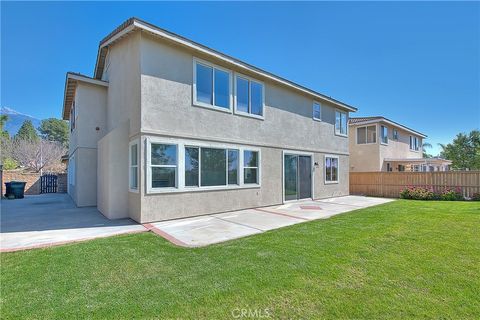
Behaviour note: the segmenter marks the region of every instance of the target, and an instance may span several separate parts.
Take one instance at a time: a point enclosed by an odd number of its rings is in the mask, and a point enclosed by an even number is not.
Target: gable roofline
[[[141,30],[150,33],[157,37],[171,41],[182,46],[220,60],[228,64],[270,80],[310,95],[321,101],[329,102],[340,108],[353,112],[357,112],[357,108],[303,86],[254,66],[203,45],[187,38],[181,36],[144,21],[133,17],[123,23],[103,39],[100,41],[94,73],[94,78],[101,79],[104,69],[108,46],[136,30]]]
[[[62,114],[62,119],[69,120],[71,108],[75,96],[77,84],[79,82],[83,82],[101,86],[108,87],[108,82],[101,80],[96,79],[83,75],[79,73],[67,72],[66,75],[65,84],[63,105]]]
[[[371,117],[353,117],[349,118],[349,126],[365,125],[368,124],[383,122],[402,129],[406,131],[415,135],[417,135],[423,138],[427,138],[427,135],[420,132],[407,127],[403,125],[391,120],[381,116],[373,116]]]

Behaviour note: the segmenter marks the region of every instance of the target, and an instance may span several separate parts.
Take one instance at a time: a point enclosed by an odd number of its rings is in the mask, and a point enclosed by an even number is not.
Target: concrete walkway
[[[283,205],[244,210],[204,216],[153,223],[145,225],[152,231],[178,245],[188,247],[199,247],[256,234],[290,225],[318,219],[325,219],[335,215],[392,201],[392,199],[362,197],[358,196],[345,196],[312,201],[313,200],[290,202]]]
[[[1,199],[0,232],[0,251],[5,252],[56,245],[121,234],[148,231],[146,228],[129,219],[111,220],[107,219],[94,207],[77,208],[67,194],[47,194],[35,196],[27,196],[23,199],[11,200]]]
[[[341,213],[385,203],[394,200],[389,199],[348,196],[312,201],[304,201],[290,202],[283,205],[251,209],[140,225],[130,219],[110,220],[104,217],[95,207],[77,208],[69,196],[65,194],[46,194],[48,195],[28,196],[21,200],[1,200],[0,251],[5,252],[36,248],[57,245],[122,234],[151,231],[163,237],[176,245],[188,247],[199,247],[260,233],[270,230],[317,219],[324,219]]]

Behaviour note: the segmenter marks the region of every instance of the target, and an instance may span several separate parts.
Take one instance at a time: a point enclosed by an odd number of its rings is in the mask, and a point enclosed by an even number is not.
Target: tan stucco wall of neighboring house
[[[383,159],[406,159],[418,159],[423,157],[421,149],[422,137],[402,129],[389,124],[380,122],[381,123],[357,124],[349,124],[350,133],[349,137],[350,157],[350,170],[353,172],[365,172],[386,171],[386,163]],[[357,144],[357,128],[376,125],[377,138],[376,143],[364,144]],[[410,150],[410,136],[417,136],[420,142],[420,151]],[[381,126],[388,127],[388,143],[385,144],[381,142]],[[395,128],[398,132],[398,140],[393,140],[393,131]],[[394,166],[393,171],[399,171]]]

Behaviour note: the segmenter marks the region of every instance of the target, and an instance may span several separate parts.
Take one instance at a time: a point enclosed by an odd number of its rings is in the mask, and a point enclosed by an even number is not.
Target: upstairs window
[[[313,104],[313,119],[316,120],[321,120],[321,105],[319,103],[315,102]]]
[[[410,150],[417,151],[418,151],[420,147],[419,143],[419,139],[417,137],[411,136],[410,137]]]
[[[398,131],[397,129],[393,129],[393,131],[392,136],[393,140],[398,141]]]
[[[339,135],[343,135],[346,136],[347,134],[347,114],[346,112],[338,111],[338,109],[335,113],[335,133]]]
[[[374,125],[372,126],[358,127],[357,130],[357,144],[372,144],[376,143],[376,126]]]
[[[385,126],[381,126],[381,142],[384,144],[388,144],[388,128]]]
[[[245,76],[237,75],[236,78],[235,107],[236,113],[242,114],[251,115],[255,117],[263,117],[264,107],[264,85],[259,82],[246,77]]]
[[[230,77],[230,72],[207,64],[195,61],[195,69],[194,84],[195,88],[194,93],[194,103],[198,105],[230,110],[231,106],[230,101]]]

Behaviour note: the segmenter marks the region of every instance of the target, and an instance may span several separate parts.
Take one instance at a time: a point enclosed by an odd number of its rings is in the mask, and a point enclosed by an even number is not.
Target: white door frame
[[[308,199],[312,199],[313,201],[314,195],[314,154],[315,153],[292,150],[283,150],[282,153],[282,203],[285,203],[298,201]],[[311,198],[298,199],[294,200],[285,200],[285,155],[305,156],[309,156],[311,160]]]

